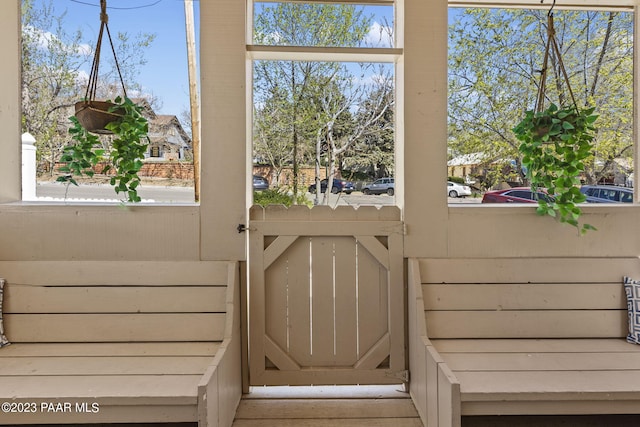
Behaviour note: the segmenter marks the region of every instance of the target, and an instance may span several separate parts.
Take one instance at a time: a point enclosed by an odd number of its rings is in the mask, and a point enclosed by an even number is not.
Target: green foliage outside
[[[141,108],[128,99],[117,97],[109,111],[122,113],[122,119],[106,124],[106,129],[114,133],[110,150],[104,150],[98,137],[84,129],[75,116],[69,118],[74,125],[68,130],[74,142],[64,148],[61,160],[67,164],[58,169],[66,175],[58,177],[57,181],[78,185],[73,176],[93,176],[95,166],[100,162],[106,164],[101,173],[108,173],[111,169],[115,170],[115,175],[111,177],[110,182],[117,194],[124,193],[128,202],[140,202],[141,198],[137,195],[137,189],[140,183],[140,178],[138,174],[143,164],[142,160],[148,145],[148,124],[141,112]]]
[[[449,37],[449,137],[448,146],[452,157],[481,152],[487,161],[478,168],[487,175],[473,178],[489,187],[516,178],[524,185],[528,185],[522,164],[523,156],[518,149],[521,143],[512,130],[535,104],[547,35],[547,14],[546,10],[465,8],[452,10]],[[593,135],[593,156],[584,161],[584,170],[580,175],[581,182],[594,184],[610,176],[614,162],[624,163],[633,161],[633,13],[620,12],[556,10],[554,14],[557,39],[579,108],[598,107],[598,130]],[[548,67],[547,103],[552,101],[559,105],[568,105],[569,95],[556,58],[552,56]],[[500,162],[513,163],[513,168],[500,168]],[[509,176],[514,170],[519,176]]]
[[[300,194],[296,197],[291,193],[282,189],[268,189],[263,191],[254,191],[254,204],[263,206],[274,205],[282,205],[289,207],[294,204],[299,205],[305,205],[309,207],[312,207],[312,202],[306,198],[305,194]]]

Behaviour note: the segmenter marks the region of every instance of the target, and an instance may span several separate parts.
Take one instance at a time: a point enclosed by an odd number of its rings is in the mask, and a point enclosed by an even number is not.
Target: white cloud
[[[43,49],[48,49],[52,48],[54,44],[62,48],[68,49],[73,53],[82,56],[88,56],[93,54],[93,48],[87,44],[78,44],[74,50],[63,42],[54,34],[50,32],[42,30],[32,26],[23,26],[23,31],[27,36],[31,38],[38,48]]]
[[[365,38],[364,42],[367,47],[377,47],[382,48],[389,47],[393,47],[393,29],[387,26],[385,26],[377,22],[374,22],[369,29],[369,31]]]

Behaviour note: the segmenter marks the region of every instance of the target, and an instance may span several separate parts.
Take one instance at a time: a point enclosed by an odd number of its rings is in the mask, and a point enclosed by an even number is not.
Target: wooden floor
[[[233,427],[287,427],[291,426],[308,427],[393,427],[422,427],[421,421],[409,396],[400,385],[394,386],[285,387],[268,387],[252,388],[251,393],[243,397],[237,412]]]

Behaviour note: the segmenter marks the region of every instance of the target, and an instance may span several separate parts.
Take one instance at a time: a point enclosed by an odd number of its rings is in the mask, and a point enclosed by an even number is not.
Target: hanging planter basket
[[[105,28],[107,34],[122,87],[124,98],[127,97],[124,83],[113,44],[108,25],[108,16],[106,12],[106,0],[100,0],[101,8],[101,14],[100,16],[101,24],[94,56],[93,63],[84,100],[75,103],[75,116],[83,127],[90,132],[100,134],[112,134],[112,131],[106,129],[106,125],[113,122],[121,121],[125,111],[121,109],[116,108],[115,104],[109,101],[95,99],[98,83],[99,65],[103,35]]]
[[[585,234],[589,230],[596,230],[592,225],[578,222],[582,212],[579,204],[586,200],[586,196],[579,191],[580,178],[584,171],[587,160],[592,156],[593,146],[596,130],[593,124],[598,116],[594,114],[595,108],[580,108],[571,89],[569,76],[563,64],[561,52],[556,39],[552,7],[548,15],[547,28],[548,36],[535,109],[526,112],[524,118],[513,130],[520,143],[519,150],[522,155],[522,164],[526,169],[526,175],[534,189],[543,189],[549,192],[551,200],[539,199],[537,211],[539,215],[548,215],[577,228],[580,234]],[[559,106],[552,103],[545,109],[547,69],[551,52],[555,54],[559,69],[570,97],[570,102]]]
[[[107,124],[121,120],[125,112],[120,109],[115,109],[115,104],[107,101],[85,100],[87,101],[80,101],[75,104],[75,116],[83,127],[90,132],[100,134],[111,134],[113,133],[105,128]]]

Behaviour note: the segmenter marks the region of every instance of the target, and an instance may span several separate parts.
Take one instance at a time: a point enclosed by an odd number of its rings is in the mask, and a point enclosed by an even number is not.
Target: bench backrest
[[[225,326],[226,296],[229,269],[236,264],[225,262],[139,261],[1,261],[0,276],[6,280],[3,311],[7,338],[13,343],[166,342],[222,342]]]
[[[624,275],[640,279],[640,261],[634,257],[624,258],[528,258],[468,259],[419,259],[428,337],[435,339],[456,338],[596,338],[625,337],[628,331],[626,299],[622,283]]]

